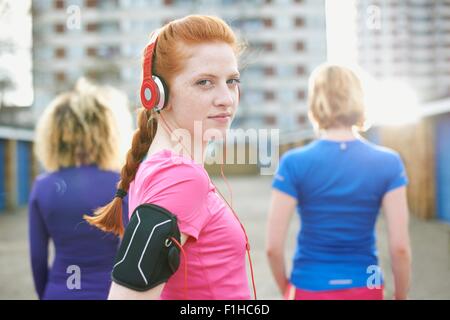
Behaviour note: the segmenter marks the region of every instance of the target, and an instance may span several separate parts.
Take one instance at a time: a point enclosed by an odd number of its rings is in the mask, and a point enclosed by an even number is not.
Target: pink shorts
[[[300,289],[291,284],[289,284],[284,295],[284,300],[383,300],[383,295],[384,285],[377,288],[370,289],[366,287],[362,287],[346,289],[337,290],[321,291],[312,291]]]

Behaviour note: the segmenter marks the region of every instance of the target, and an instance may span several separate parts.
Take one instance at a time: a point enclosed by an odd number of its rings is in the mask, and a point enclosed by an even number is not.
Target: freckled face
[[[202,134],[209,129],[219,130],[224,137],[235,114],[238,103],[238,93],[239,74],[236,56],[231,46],[221,42],[212,42],[195,45],[191,45],[186,48],[189,57],[185,63],[184,69],[173,79],[171,86],[168,110],[172,119],[177,125],[177,127],[187,129],[193,136],[195,123],[202,125]]]

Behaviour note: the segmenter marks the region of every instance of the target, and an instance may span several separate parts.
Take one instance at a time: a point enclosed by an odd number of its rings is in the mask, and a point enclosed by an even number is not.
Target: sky
[[[0,79],[5,75],[12,75],[16,86],[15,90],[6,94],[4,98],[4,103],[9,105],[26,106],[31,105],[33,99],[31,70],[32,70],[31,48],[32,30],[31,18],[28,13],[31,5],[31,0],[22,0],[18,1],[8,0],[0,0],[0,43],[7,41],[13,41],[15,49],[13,53],[0,51]]]

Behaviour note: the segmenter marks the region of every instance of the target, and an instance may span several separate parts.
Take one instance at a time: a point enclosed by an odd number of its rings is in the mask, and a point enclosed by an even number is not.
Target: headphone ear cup
[[[169,95],[168,92],[168,88],[164,80],[160,77],[156,75],[152,75],[152,79],[158,91],[159,100],[156,102],[155,109],[156,111],[160,111],[164,109],[164,108],[167,104]]]
[[[144,107],[149,110],[153,109],[158,103],[160,99],[159,94],[159,90],[155,82],[150,80],[144,80],[141,87],[140,98],[141,96],[141,102]]]

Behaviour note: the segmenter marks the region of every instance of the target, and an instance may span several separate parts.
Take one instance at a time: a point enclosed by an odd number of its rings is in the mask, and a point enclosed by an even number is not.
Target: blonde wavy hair
[[[343,66],[324,64],[316,68],[311,75],[309,81],[309,91],[308,96],[309,118],[317,129],[329,129],[335,127],[355,127],[360,130],[364,130],[366,119],[364,97],[362,83],[355,73],[349,68]]]
[[[101,87],[95,85],[84,78],[80,78],[73,91],[63,93],[56,97],[44,111],[37,124],[35,138],[34,153],[45,169],[51,173],[65,167],[96,164],[100,169],[106,170],[119,171],[124,162],[125,154],[124,142],[128,140],[132,132],[132,122],[127,99],[125,95],[114,88],[105,86]]]

